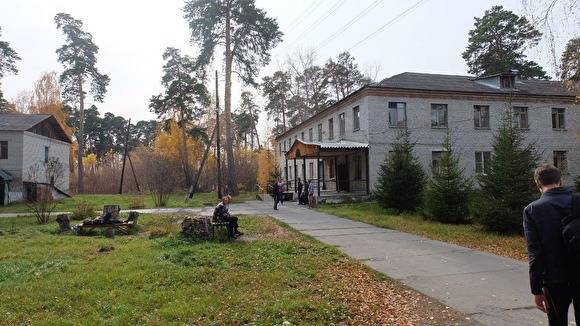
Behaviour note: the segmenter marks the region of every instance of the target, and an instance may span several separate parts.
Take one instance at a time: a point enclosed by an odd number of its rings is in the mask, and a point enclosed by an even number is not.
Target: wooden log
[[[69,232],[71,230],[70,226],[70,222],[69,218],[67,214],[60,214],[56,216],[56,221],[59,225],[59,229],[61,233],[65,232]]]

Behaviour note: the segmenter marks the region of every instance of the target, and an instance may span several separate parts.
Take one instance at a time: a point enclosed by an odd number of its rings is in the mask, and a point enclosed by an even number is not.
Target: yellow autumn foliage
[[[161,131],[158,135],[155,141],[154,146],[155,151],[163,154],[170,158],[178,160],[182,160],[181,154],[182,132],[176,121],[171,121],[169,131]],[[200,140],[194,140],[189,137],[186,137],[186,146],[188,158],[191,165],[196,166],[197,162],[202,158],[204,147],[204,143]]]
[[[264,148],[259,151],[258,156],[258,160],[257,181],[258,185],[264,190],[267,190],[270,176],[274,169],[276,169],[276,158],[272,150],[268,148]]]

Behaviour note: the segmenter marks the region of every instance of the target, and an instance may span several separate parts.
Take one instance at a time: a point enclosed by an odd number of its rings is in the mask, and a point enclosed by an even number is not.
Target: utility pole
[[[126,135],[124,152],[123,159],[121,177],[119,189],[119,194],[123,194],[123,186],[125,169],[126,161],[128,153],[129,142],[130,128],[130,122],[131,120],[129,118],[128,123]]]
[[[222,191],[221,184],[222,186],[221,175],[221,165],[220,142],[220,127],[219,120],[220,122],[219,105],[219,101],[218,78],[218,72],[216,69],[215,73],[216,103],[216,136],[217,134],[216,143],[216,147],[217,155],[216,153],[217,169],[217,178],[218,198],[221,199],[222,197]]]

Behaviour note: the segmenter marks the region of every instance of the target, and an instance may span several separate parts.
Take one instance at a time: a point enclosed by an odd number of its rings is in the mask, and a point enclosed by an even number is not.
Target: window
[[[402,102],[388,102],[389,114],[389,127],[406,127],[406,103]]]
[[[477,174],[488,174],[491,160],[491,152],[487,151],[485,152],[475,152],[475,169]]]
[[[527,129],[529,128],[528,117],[528,108],[526,107],[522,107],[514,106],[513,109],[513,117],[514,125],[518,128],[523,129]]]
[[[301,140],[304,141],[305,139],[305,132],[301,132]]]
[[[292,174],[293,168],[291,165],[289,168],[289,175],[288,180],[294,180]]]
[[[515,76],[511,75],[507,76],[500,76],[500,87],[503,88],[514,88],[515,84]]]
[[[441,151],[433,151],[432,154],[432,171],[434,172],[439,170],[440,166],[440,160],[441,162],[443,152]]]
[[[328,120],[328,127],[329,131],[328,134],[328,139],[331,140],[334,138],[334,127],[333,118],[332,118]]]
[[[353,131],[357,131],[360,130],[360,110],[359,106],[357,106],[353,108]]]
[[[489,129],[490,127],[490,117],[489,106],[479,105],[475,105],[474,108],[474,127],[477,129]]]
[[[318,124],[318,141],[321,142],[322,142],[323,132],[322,124]]]
[[[553,154],[553,158],[554,166],[558,168],[562,173],[566,173],[567,171],[567,152],[565,151],[554,151]]]
[[[314,165],[311,161],[309,164],[309,175],[310,179],[313,179],[314,177]]]
[[[279,155],[282,155],[282,144],[280,141],[279,146]]]
[[[447,104],[431,104],[431,126],[434,128],[447,128],[447,117],[448,115]]]
[[[49,148],[50,147],[46,146],[44,148],[44,163],[48,163],[49,161]]]
[[[8,141],[0,141],[0,159],[8,159]]]
[[[339,137],[341,137],[341,138],[345,136],[345,113],[340,113],[338,117],[339,117]]]
[[[330,179],[334,179],[335,177],[335,163],[334,159],[330,159],[328,165],[329,163],[329,177]]]
[[[283,144],[283,151],[286,152],[286,141],[284,141]]]
[[[362,162],[361,155],[357,155],[353,157],[354,175],[354,180],[362,180]]]
[[[565,129],[565,109],[563,108],[552,108],[552,128],[555,129],[561,130]]]
[[[285,167],[284,170],[285,179],[286,181],[290,180],[289,175],[288,167]]]

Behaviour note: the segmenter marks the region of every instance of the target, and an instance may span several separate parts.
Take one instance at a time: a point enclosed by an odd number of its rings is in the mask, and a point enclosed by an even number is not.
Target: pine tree
[[[539,158],[535,148],[534,144],[527,144],[522,130],[513,123],[511,111],[506,110],[500,128],[494,137],[493,152],[489,172],[478,177],[478,181],[481,188],[480,197],[474,202],[473,215],[487,230],[503,233],[516,233],[522,231],[522,210],[531,201],[535,192],[534,188],[533,171],[537,164]]]
[[[453,144],[450,133],[448,131],[442,145],[444,150],[442,154],[438,167],[433,171],[433,175],[428,184],[425,194],[425,207],[427,212],[430,217],[438,221],[452,223],[464,223],[468,221],[469,215],[469,196],[471,189],[471,182],[464,177],[463,172],[459,165],[459,157],[455,154]]]
[[[419,162],[413,154],[413,149],[415,144],[410,141],[410,132],[407,128],[400,131],[393,146],[393,153],[381,164],[379,172],[379,177],[374,195],[381,206],[385,208],[393,209],[400,213],[406,211],[415,211],[421,204],[423,191],[425,183],[425,174]]]
[[[4,41],[0,41],[0,87],[1,85],[1,79],[7,74],[17,74],[18,70],[16,66],[16,61],[20,60],[20,58],[14,50],[10,46],[8,42]],[[0,112],[9,111],[9,105],[8,101],[4,99],[2,91],[0,89]],[[2,35],[0,27],[0,38]]]

